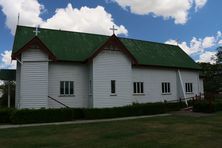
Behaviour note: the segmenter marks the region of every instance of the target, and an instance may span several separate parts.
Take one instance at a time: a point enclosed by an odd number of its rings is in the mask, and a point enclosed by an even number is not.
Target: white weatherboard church
[[[16,108],[58,108],[66,106],[70,107],[91,108],[96,108],[113,107],[129,105],[133,103],[160,102],[190,97],[203,93],[203,82],[199,75],[200,68],[180,47],[176,46],[152,42],[118,37],[114,35],[108,36],[93,34],[46,29],[41,28],[35,31],[35,28],[22,26],[17,26],[13,48],[12,59],[17,60],[16,79]]]

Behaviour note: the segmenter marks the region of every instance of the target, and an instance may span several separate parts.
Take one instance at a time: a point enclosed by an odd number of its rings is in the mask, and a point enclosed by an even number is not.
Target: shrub
[[[106,118],[123,117],[129,116],[148,115],[159,114],[164,113],[170,111],[175,111],[179,110],[183,107],[185,107],[185,104],[183,103],[146,103],[144,104],[134,104],[129,106],[119,107],[109,108],[85,109],[84,112],[84,118],[89,119],[97,119]]]
[[[83,118],[83,114],[82,109],[74,109],[68,108],[70,109],[64,108],[60,108],[62,109],[27,109],[17,110],[12,113],[11,118],[12,123],[20,124],[23,123],[35,123],[52,122],[70,121],[73,120]]]
[[[177,102],[173,103],[166,103],[165,106],[167,112],[174,111],[179,111],[181,109],[186,107],[186,104],[183,102]]]
[[[215,111],[222,111],[222,102],[218,102],[216,103],[215,104]]]
[[[10,123],[10,115],[12,114],[13,110],[14,109],[10,109],[4,108],[6,109],[1,109],[0,112],[0,123]]]
[[[193,111],[196,112],[211,113],[215,112],[216,111],[215,108],[215,103],[209,103],[208,101],[204,100],[205,101],[201,100],[203,101],[194,101],[193,104]]]
[[[175,111],[179,110],[183,107],[186,106],[182,103],[146,103],[144,104],[135,104],[127,106],[110,108],[102,108],[84,109],[72,108],[50,109],[26,109],[7,111],[9,110],[1,110],[0,113],[0,123],[3,122],[9,122],[17,124],[38,123],[51,122],[55,122],[70,121],[78,119],[99,119],[106,118],[125,117],[129,116],[148,115],[159,114],[164,113],[170,111]]]

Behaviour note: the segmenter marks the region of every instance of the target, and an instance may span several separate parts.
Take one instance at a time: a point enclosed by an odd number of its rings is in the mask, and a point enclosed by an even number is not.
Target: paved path
[[[118,121],[128,120],[139,119],[145,118],[158,117],[170,116],[172,114],[159,114],[157,115],[138,116],[128,117],[116,118],[106,119],[90,120],[81,120],[73,121],[61,122],[45,123],[32,124],[28,124],[12,125],[0,125],[0,129],[16,128],[23,127],[33,127],[38,126],[55,125],[59,125],[76,124],[93,123],[103,122]]]

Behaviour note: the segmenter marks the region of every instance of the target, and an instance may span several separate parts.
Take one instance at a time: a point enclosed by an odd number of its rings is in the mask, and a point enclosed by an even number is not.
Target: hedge
[[[131,116],[148,115],[159,114],[164,113],[167,111],[164,103],[148,103],[146,104],[134,104],[130,106],[120,107],[109,108],[97,109],[85,109],[84,112],[84,117],[87,119],[93,119],[110,118],[118,117]]]
[[[14,111],[11,115],[11,122],[14,123],[18,124],[25,123],[38,123],[51,122],[55,122],[70,121],[74,119],[79,119],[83,118],[83,113],[82,109],[63,108],[59,109],[23,109]]]
[[[211,113],[219,111],[222,111],[222,103],[220,102],[210,102],[206,100],[203,100],[199,101],[194,101],[193,104],[193,111],[196,112]]]
[[[6,109],[0,109],[0,123],[9,123],[11,121],[10,118],[11,115],[13,111],[13,109],[9,109],[5,108]]]
[[[69,121],[81,119],[97,119],[108,118],[123,117],[130,116],[149,115],[165,113],[169,111],[175,111],[179,110],[183,107],[185,107],[185,103],[148,103],[144,104],[135,104],[127,106],[110,108],[94,108],[90,109],[76,108],[72,108],[50,109],[32,109],[10,110],[1,110],[0,113],[0,123],[8,123],[19,124],[34,123],[55,122]],[[1,115],[2,112],[2,117]]]

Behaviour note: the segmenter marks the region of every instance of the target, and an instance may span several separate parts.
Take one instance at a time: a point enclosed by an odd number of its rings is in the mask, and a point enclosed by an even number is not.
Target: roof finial
[[[113,24],[113,27],[109,29],[113,31],[113,33],[114,35],[116,30],[117,30]]]
[[[33,32],[35,33],[35,36],[38,36],[38,33],[40,33],[39,28],[40,26],[38,24]]]

